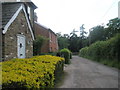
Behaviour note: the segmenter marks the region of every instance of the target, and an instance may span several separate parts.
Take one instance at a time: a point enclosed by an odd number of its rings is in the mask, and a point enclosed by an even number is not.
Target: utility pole
[[[120,20],[120,0],[118,3],[118,17]]]
[[[89,47],[91,43],[91,34],[90,36],[91,29],[89,29]]]

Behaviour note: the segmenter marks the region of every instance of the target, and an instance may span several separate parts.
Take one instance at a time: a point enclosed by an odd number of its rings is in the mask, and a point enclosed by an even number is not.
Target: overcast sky
[[[106,24],[108,21],[109,20],[118,17],[118,1],[120,1],[120,0],[32,0],[37,6],[38,7],[35,11],[37,14],[38,18],[38,22],[43,25],[53,30],[55,33],[60,32],[63,34],[69,34],[75,27],[75,30],[79,30],[79,27],[83,24],[85,24],[85,30],[88,32],[90,28],[94,27],[92,26],[101,25],[102,23]]]

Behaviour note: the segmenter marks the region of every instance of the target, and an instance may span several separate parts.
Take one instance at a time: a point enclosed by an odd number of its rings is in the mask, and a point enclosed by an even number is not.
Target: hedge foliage
[[[54,85],[55,77],[57,73],[56,71],[62,72],[63,71],[64,59],[59,57],[47,55],[43,55],[45,56],[34,56],[33,58],[25,59],[14,59],[9,61],[3,62],[2,63],[2,85],[3,89],[6,88],[33,88],[31,89],[38,88],[50,88],[54,87]]]
[[[98,41],[95,43],[94,43],[88,47],[82,48],[79,52],[80,56],[88,58],[95,60],[99,62],[102,62],[104,64],[109,64],[107,65],[112,66],[120,68],[120,64],[118,64],[118,60],[120,60],[120,52],[119,54],[120,48],[120,34],[117,34],[116,36],[106,41]]]
[[[56,56],[57,52],[50,52],[46,53],[42,53],[39,55],[49,55]]]
[[[72,59],[72,52],[70,50],[70,59]]]
[[[72,58],[72,53],[70,52],[71,51],[65,48],[61,50],[60,51],[61,56],[65,58],[65,64],[69,64],[70,62],[70,58]]]

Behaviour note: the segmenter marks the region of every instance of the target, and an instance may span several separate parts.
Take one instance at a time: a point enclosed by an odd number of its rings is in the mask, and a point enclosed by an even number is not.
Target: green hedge
[[[50,52],[46,53],[41,53],[38,55],[49,55],[56,56],[57,52]]]
[[[120,64],[118,64],[118,60],[120,60],[120,54],[119,56],[120,46],[120,34],[117,34],[116,36],[106,41],[98,41],[95,43],[94,43],[88,47],[83,48],[79,51],[79,55],[83,57],[88,58],[94,60],[95,60],[104,64],[108,64],[109,66],[113,66],[119,68],[120,68]]]
[[[69,50],[65,48],[61,50],[60,51],[61,56],[65,58],[65,64],[69,64],[70,62],[70,58],[72,58],[72,56],[70,56],[70,52],[71,54],[70,50]]]
[[[70,59],[72,59],[72,52],[70,50]]]
[[[64,61],[64,59],[59,57],[47,55],[42,55],[44,56],[36,56],[32,58],[26,59],[15,59],[8,61],[0,63],[2,64],[2,87],[3,89],[10,88],[29,88],[33,89],[38,88],[50,88],[54,87],[54,83],[58,75],[59,74],[62,73],[63,69]],[[58,72],[59,70],[59,73]]]

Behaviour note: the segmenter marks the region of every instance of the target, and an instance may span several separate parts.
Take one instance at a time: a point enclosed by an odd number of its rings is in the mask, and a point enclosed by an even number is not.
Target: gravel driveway
[[[118,71],[117,69],[106,66],[103,65],[96,62],[91,61],[77,56],[73,56],[73,59],[71,59],[71,64],[69,65],[65,65],[65,66],[64,70],[66,74],[64,79],[62,85],[61,85],[57,88],[118,88]]]

